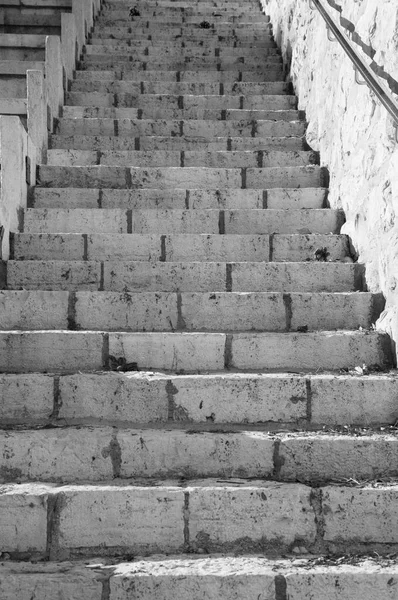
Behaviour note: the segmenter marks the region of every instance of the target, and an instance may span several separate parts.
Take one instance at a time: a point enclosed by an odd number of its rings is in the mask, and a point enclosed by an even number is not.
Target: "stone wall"
[[[384,292],[387,301],[386,310],[377,325],[387,330],[398,343],[398,149],[392,119],[366,85],[358,85],[355,81],[355,73],[351,62],[337,42],[328,40],[325,23],[316,9],[311,10],[309,0],[261,0],[265,13],[270,15],[276,40],[281,49],[299,100],[299,108],[306,111],[308,123],[307,139],[312,149],[320,151],[322,164],[329,168],[331,177],[329,198],[331,207],[343,207],[347,220],[342,232],[350,235],[360,260],[367,264],[367,279],[369,290]],[[355,24],[355,31],[361,41],[375,50],[374,62],[392,78],[398,82],[398,6],[396,0],[341,0],[342,17]],[[330,14],[339,22],[340,14],[324,0]],[[368,65],[372,61],[356,46]]]

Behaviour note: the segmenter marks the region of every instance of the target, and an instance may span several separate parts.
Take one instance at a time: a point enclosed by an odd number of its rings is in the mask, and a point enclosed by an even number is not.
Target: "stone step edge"
[[[376,559],[375,555],[335,558],[324,556],[306,556],[300,553],[300,546],[296,546],[290,559],[268,559],[261,556],[210,555],[204,556],[190,554],[177,556],[163,555],[144,558],[119,557],[109,564],[100,557],[92,557],[84,561],[53,563],[33,563],[7,561],[0,564],[0,578],[5,600],[29,597],[36,585],[42,591],[43,597],[62,597],[66,589],[73,600],[85,600],[89,597],[110,600],[128,600],[130,594],[128,587],[134,588],[139,597],[146,600],[166,599],[191,600],[198,591],[204,598],[210,588],[215,599],[226,600],[238,590],[244,590],[246,600],[259,600],[267,589],[267,600],[286,600],[289,596],[299,600],[315,596],[322,589],[322,600],[333,600],[347,598],[354,600],[374,600],[376,593],[378,600],[392,600],[391,594],[398,581],[398,566],[395,558]]]
[[[98,484],[64,485],[36,483],[7,485],[0,495],[3,518],[7,522],[1,548],[14,560],[33,557],[54,561],[94,554],[113,557],[117,552],[149,555],[156,552],[209,554],[215,552],[240,552],[278,556],[292,553],[298,544],[303,554],[335,554],[348,553],[367,554],[371,548],[376,554],[386,554],[398,551],[397,510],[398,485],[396,481],[385,484],[307,486],[300,483],[284,483],[255,479],[250,481],[236,479],[208,479],[185,482],[172,480],[148,486],[137,481],[131,485],[121,484],[115,480]],[[103,545],[104,519],[109,531],[108,546]],[[119,461],[113,445],[108,451],[115,453],[114,460]],[[227,526],[233,519],[234,529]]]
[[[19,484],[25,482],[86,484],[92,482],[115,480],[129,484],[130,480],[152,483],[154,479],[162,481],[181,477],[189,487],[190,481],[202,478],[231,479],[237,477],[248,485],[252,479],[285,483],[302,483],[313,487],[319,485],[382,485],[398,479],[398,470],[395,458],[398,451],[398,431],[392,427],[388,433],[355,430],[352,434],[318,432],[282,433],[250,428],[228,429],[223,427],[214,430],[159,426],[133,427],[78,425],[69,425],[61,427],[12,430],[0,429],[0,447],[3,456],[0,484]],[[72,448],[79,448],[78,456]]]
[[[226,399],[231,394],[239,412],[252,397],[257,405],[257,394],[263,397],[263,409],[269,401],[273,402],[268,415],[262,416],[263,423],[256,422],[255,428],[271,431],[291,426],[313,431],[320,428],[338,426],[353,427],[386,426],[396,422],[395,392],[398,376],[397,371],[363,374],[353,369],[350,374],[286,373],[244,373],[232,371],[212,374],[178,375],[156,371],[121,372],[99,371],[90,373],[48,374],[0,374],[0,385],[2,401],[0,412],[3,427],[57,425],[66,423],[62,420],[67,417],[67,424],[111,425],[134,425],[146,423],[150,427],[188,428],[192,430],[225,428],[229,431],[232,426],[218,410],[211,409],[212,420],[208,421],[205,416],[191,414],[184,405],[189,401],[189,390],[194,391],[198,397],[213,399],[213,394]],[[142,400],[115,417],[108,408],[106,399],[118,395],[135,395]],[[87,389],[98,391],[93,405],[82,401]],[[250,419],[242,427],[253,428]],[[105,409],[101,412],[100,403],[104,403]],[[257,413],[253,421],[261,417]]]

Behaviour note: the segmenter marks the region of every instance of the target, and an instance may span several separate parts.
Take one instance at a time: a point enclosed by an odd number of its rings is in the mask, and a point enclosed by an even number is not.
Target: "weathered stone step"
[[[0,371],[8,373],[94,371],[109,367],[109,356],[122,357],[128,362],[137,362],[141,370],[164,370],[176,373],[231,370],[258,371],[287,371],[296,372],[350,369],[363,364],[376,366],[382,370],[392,367],[392,354],[390,338],[387,334],[373,331],[344,331],[296,333],[267,333],[245,332],[240,333],[182,332],[116,332],[47,330],[43,331],[0,331]]]
[[[84,107],[127,108],[156,109],[183,109],[187,111],[194,110],[260,110],[281,111],[297,109],[297,98],[293,95],[243,95],[221,95],[217,94],[209,95],[178,95],[169,93],[161,94],[132,94],[126,93],[110,94],[102,94],[98,92],[68,92],[66,99],[67,103]],[[92,116],[100,116],[95,114]]]
[[[378,294],[364,293],[320,293],[234,292],[133,292],[81,291],[77,292],[33,290],[27,291],[1,290],[0,295],[0,304],[2,308],[0,319],[0,330],[46,330],[131,331],[136,332],[159,331],[235,331],[282,332],[299,330],[304,327],[309,331],[368,328],[377,320],[384,306],[384,299]]]
[[[290,373],[276,373],[272,374],[224,372],[219,374],[185,375],[162,374],[151,372],[113,372],[77,373],[63,376],[42,374],[4,374],[0,376],[0,413],[3,426],[55,426],[74,425],[133,427],[160,427],[165,424],[171,429],[187,423],[190,431],[219,429],[222,424],[224,433],[239,430],[233,424],[244,424],[248,430],[278,431],[282,428],[311,430],[337,427],[349,433],[349,426],[366,427],[358,433],[366,435],[371,426],[389,425],[396,420],[396,396],[397,372],[359,376],[335,374],[320,374],[294,375]]]
[[[149,135],[125,137],[112,135],[85,135],[74,134],[70,135],[51,135],[51,148],[65,149],[72,148],[84,150],[95,150],[101,152],[106,150],[121,151],[164,151],[229,151],[241,151],[248,150],[255,151],[276,149],[290,151],[308,150],[308,145],[303,136],[279,137],[251,137],[247,136],[241,137],[237,136],[197,137],[157,135],[158,136]]]
[[[352,600],[373,600],[376,593],[378,600],[393,600],[395,583],[398,577],[398,568],[394,559],[370,557],[356,558],[354,565],[351,558],[335,561],[326,559],[315,565],[313,557],[276,561],[261,557],[247,556],[202,557],[190,554],[177,557],[163,556],[117,563],[110,566],[91,559],[94,568],[87,568],[87,562],[64,562],[60,564],[4,561],[0,567],[0,576],[2,583],[3,600],[26,599],[33,592],[38,597],[60,597],[65,594],[74,600],[95,600],[101,596],[103,586],[109,588],[109,600],[128,600],[133,586],[138,598],[149,600],[175,600],[192,600],[197,593],[210,600],[230,600],[235,597],[250,600],[259,600],[266,590],[268,600],[276,600],[280,589],[286,590],[288,597],[301,600],[313,597],[321,590],[323,600],[341,600],[348,597]]]
[[[215,43],[223,42],[233,47],[235,42],[237,47],[242,43],[259,45],[266,47],[277,49],[276,42],[268,40],[264,41],[264,32],[261,30],[248,32],[243,30],[233,34],[231,30],[217,31],[193,28],[189,31],[185,28],[181,29],[177,39],[178,43],[185,41],[195,42],[196,43],[209,40]],[[116,40],[119,39],[129,41],[134,31],[134,39],[139,40],[148,40],[165,41],[171,43],[174,41],[176,34],[170,35],[170,31],[165,31],[159,30],[139,33],[129,25],[116,27],[103,27],[95,32],[96,39],[108,39],[112,37]]]
[[[135,45],[131,45],[127,42],[121,42],[118,44],[90,44],[85,47],[85,58],[92,55],[98,55],[113,54],[123,50],[127,56],[132,55],[134,58],[142,56],[141,60],[149,62],[153,59],[158,59],[163,56],[172,59],[183,57],[185,58],[196,57],[209,57],[222,59],[235,57],[241,59],[242,63],[249,63],[253,59],[262,60],[267,61],[271,59],[277,59],[281,60],[281,56],[262,48],[246,48],[211,46],[196,44],[173,46],[161,44],[158,47],[153,40],[151,44],[143,41],[139,44],[135,39]]]
[[[219,71],[214,68],[205,70],[184,70],[180,71],[164,70],[140,70],[136,69],[132,70],[105,70],[101,69],[95,70],[91,70],[77,71],[75,80],[80,82],[95,81],[102,78],[103,81],[139,81],[143,80],[147,81],[164,82],[211,82],[228,83],[237,81],[252,82],[258,82],[270,80],[269,72],[273,70],[272,76],[279,80],[284,78],[279,66],[271,63],[271,70],[263,65],[256,67],[246,65],[242,70],[238,64],[235,70],[225,70]]]
[[[323,188],[276,188],[268,190],[210,190],[188,189],[159,190],[155,189],[131,190],[64,188],[44,188],[36,187],[31,191],[30,206],[37,208],[101,208],[140,209],[144,207],[148,210],[156,208],[171,209],[275,209],[317,209],[326,207],[327,197],[327,190]]]
[[[167,97],[165,98],[170,98],[170,108],[163,102],[158,102],[158,106],[154,103],[147,103],[150,105],[143,108],[122,108],[114,106],[107,107],[105,106],[64,106],[63,111],[63,118],[102,118],[125,119],[137,119],[140,117],[144,119],[164,119],[171,120],[175,119],[214,120],[235,120],[239,121],[260,120],[275,120],[296,121],[301,120],[302,115],[301,111],[291,110],[281,110],[277,111],[273,110],[217,109],[207,109],[200,106],[193,106],[190,108],[181,108],[175,106],[174,97]],[[180,100],[180,106],[183,105],[183,100]]]
[[[184,167],[150,167],[146,168],[132,167],[95,166],[79,167],[62,167],[41,165],[38,169],[38,184],[47,187],[61,187],[130,188],[134,189],[141,188],[169,189],[174,188],[244,188],[263,189],[277,187],[324,187],[327,176],[323,168],[314,165],[295,167],[247,168],[232,168]]]
[[[94,482],[133,478],[183,478],[188,480],[198,478],[262,478],[285,482],[320,483],[349,480],[355,475],[356,481],[398,479],[398,435],[367,432],[361,436],[308,432],[304,433],[274,434],[254,430],[233,432],[151,429],[100,427],[68,427],[62,428],[15,431],[0,431],[0,450],[4,458],[0,478],[0,484],[34,481],[64,483]],[[182,409],[181,419],[188,420]],[[207,419],[213,422],[211,413]]]
[[[126,19],[118,21],[99,16],[96,21],[97,27],[100,31],[106,32],[109,30],[124,32],[126,36],[131,33],[135,37],[151,35],[155,36],[159,33],[163,38],[166,36],[170,38],[170,42],[177,35],[183,35],[188,37],[192,35],[197,36],[203,39],[223,35],[234,37],[248,37],[263,36],[272,31],[268,23],[264,23],[261,17],[254,23],[250,22],[246,23],[239,20],[235,23],[227,21],[213,22],[214,27],[206,28],[200,27],[200,24],[190,23],[174,23],[170,21],[163,22],[159,21],[146,20],[134,21],[129,23]]]
[[[11,259],[22,260],[108,260],[166,262],[218,261],[227,262],[294,262],[313,261],[316,249],[326,248],[328,254],[327,259],[331,261],[350,260],[350,251],[348,237],[344,235],[296,234],[257,235],[183,234],[161,235],[155,234],[38,234],[16,233],[11,236],[10,247]]]
[[[215,82],[211,83],[183,82],[162,82],[144,81],[140,82],[130,81],[89,81],[85,82],[73,81],[71,85],[71,91],[75,92],[79,91],[118,94],[130,94],[132,97],[146,94],[189,95],[234,95],[238,96],[253,95],[270,95],[289,94],[291,89],[290,83],[284,82],[281,77],[279,81],[251,82],[227,82],[223,84]],[[175,70],[171,64],[170,69]]]
[[[247,11],[226,13],[228,12],[219,13],[216,11],[203,12],[200,14],[187,14],[182,11],[171,13],[166,10],[161,11],[151,10],[140,10],[140,15],[131,19],[131,26],[134,30],[137,28],[156,29],[160,26],[164,26],[168,29],[182,27],[186,27],[202,29],[201,24],[206,18],[210,20],[211,29],[218,30],[220,26],[225,27],[228,25],[234,28],[239,25],[243,24],[249,27],[253,24],[258,26],[261,24],[265,31],[272,30],[272,27],[263,15],[254,14]],[[129,23],[128,11],[114,9],[102,11],[96,20],[96,27],[109,26],[124,24]]]
[[[202,56],[209,56],[221,58],[229,58],[234,57],[246,59],[254,58],[263,59],[265,64],[269,63],[273,64],[281,62],[282,58],[277,49],[258,46],[250,47],[245,46],[241,47],[228,44],[217,43],[196,43],[192,41],[181,42],[177,39],[171,51],[170,46],[166,41],[148,40],[144,41],[134,40],[125,40],[127,41],[99,38],[92,40],[90,44],[86,46],[85,55],[103,54],[124,53],[124,56],[131,54],[142,53],[146,56],[157,54],[179,56],[183,54],[186,56],[194,55],[198,53]]]
[[[255,552],[285,554],[300,544],[312,553],[367,552],[371,548],[385,554],[397,548],[397,484],[364,485],[360,487],[339,485],[324,486],[316,490],[307,485],[267,481],[235,479],[223,481],[208,479],[185,483],[166,481],[163,486],[155,485],[109,483],[57,486],[53,484],[9,484],[0,495],[2,535],[1,550],[15,558],[34,552],[51,560],[65,559],[81,555],[114,555],[115,549],[122,553],[145,555],[162,552],[242,552],[242,538],[246,553]],[[53,518],[47,519],[48,510]]]
[[[269,40],[264,41],[263,37],[253,41],[244,41],[234,40],[231,44],[231,39],[223,36],[215,36],[215,38],[206,38],[206,47],[213,48],[220,48],[220,51],[226,51],[228,55],[229,50],[234,51],[235,47],[250,53],[253,48],[254,53],[261,50],[262,54],[272,55],[280,55],[280,52],[275,43],[270,44]],[[128,36],[124,36],[119,32],[115,35],[109,32],[108,37],[99,31],[94,30],[89,45],[97,45],[95,44],[117,47],[121,49],[138,48],[142,47],[142,39],[132,39]],[[192,38],[181,38],[174,40],[175,47],[183,47],[187,48],[200,46],[204,47],[204,41],[199,39]],[[169,41],[165,39],[160,39],[156,36],[147,36],[152,39],[146,39],[145,44],[146,47],[169,47]]]
[[[327,209],[235,209],[231,210],[199,209],[189,210],[169,209],[136,209],[132,210],[114,209],[70,209],[52,208],[46,209],[33,208],[25,210],[24,233],[44,233],[127,234],[148,234],[152,233],[167,234],[243,234],[294,234],[305,228],[308,233],[339,233],[344,220],[344,214],[341,210]]]
[[[151,151],[112,151],[78,150],[74,149],[56,149],[48,150],[47,157],[47,166],[93,166],[97,165],[114,166],[167,167],[183,167],[237,168],[254,167],[301,166],[319,163],[318,153],[310,151],[283,151],[279,150],[241,151]]]
[[[220,292],[352,292],[364,289],[364,265],[356,263],[307,262],[303,263],[241,263],[209,262],[173,263],[159,262],[148,265],[143,262],[125,261],[32,261],[7,261],[7,289],[80,291],[85,290],[102,290],[122,292],[158,291],[165,292],[206,292],[210,290]]]

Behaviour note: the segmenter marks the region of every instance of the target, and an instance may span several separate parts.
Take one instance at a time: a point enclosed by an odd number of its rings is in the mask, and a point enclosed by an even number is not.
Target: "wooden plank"
[[[0,98],[0,115],[27,115],[27,100],[20,98]]]
[[[18,34],[11,33],[9,34],[0,34],[0,47],[9,47],[34,48],[45,48],[45,35]]]

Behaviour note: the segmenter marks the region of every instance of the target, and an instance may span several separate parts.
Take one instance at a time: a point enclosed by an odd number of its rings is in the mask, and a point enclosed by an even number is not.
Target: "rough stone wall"
[[[337,42],[328,40],[325,23],[316,9],[311,10],[309,0],[261,0],[265,12],[270,15],[276,40],[280,46],[299,99],[299,108],[306,111],[308,123],[307,139],[312,148],[320,151],[322,164],[329,168],[331,176],[329,201],[332,207],[343,207],[348,218],[342,232],[350,235],[360,260],[366,263],[368,288],[372,291],[382,291],[387,298],[386,311],[377,325],[392,334],[398,343],[398,151],[392,119],[366,85],[358,85],[355,81],[355,73],[351,62]],[[376,52],[373,60],[398,82],[398,0],[340,0],[342,16],[352,22],[363,43],[371,46]],[[338,22],[340,15],[324,1],[330,13]],[[369,65],[372,61],[356,46]]]

